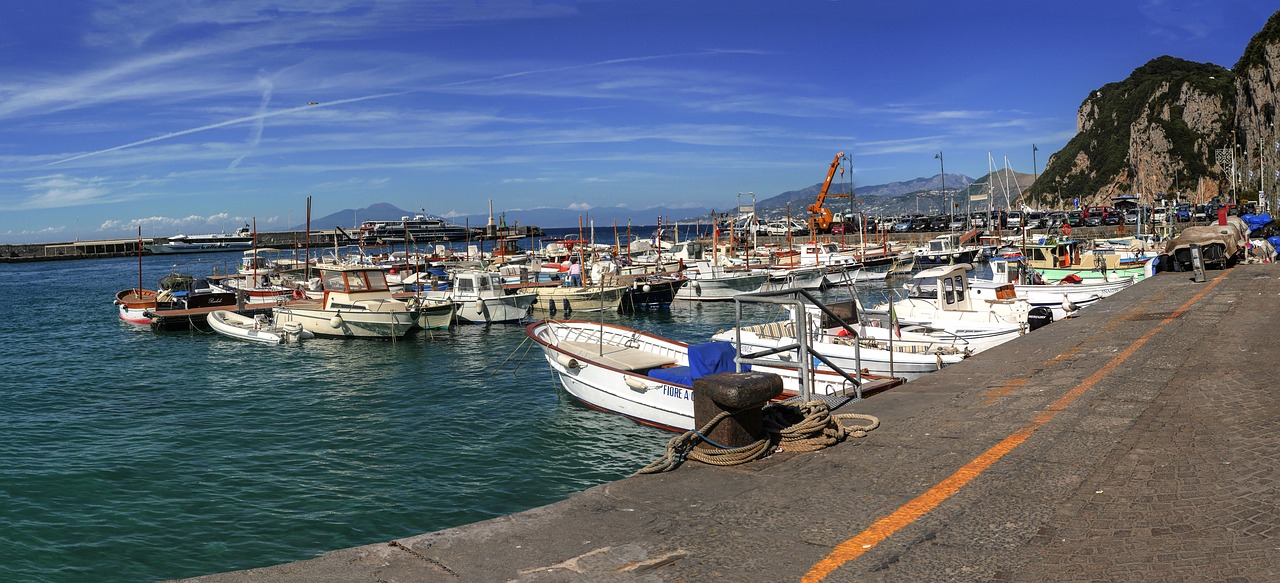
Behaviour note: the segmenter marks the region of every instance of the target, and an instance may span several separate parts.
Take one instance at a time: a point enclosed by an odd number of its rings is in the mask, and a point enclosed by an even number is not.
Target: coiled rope
[[[763,458],[775,452],[786,451],[803,452],[816,451],[838,443],[851,436],[861,438],[879,426],[879,420],[874,416],[850,413],[833,415],[827,403],[815,400],[798,405],[777,403],[766,406],[763,411],[763,425],[769,437],[741,447],[729,448],[716,443],[705,436],[720,422],[734,413],[722,412],[698,429],[688,431],[670,440],[662,457],[637,471],[635,475],[659,473],[676,469],[688,458],[711,465],[724,466],[736,465]],[[845,425],[842,420],[857,419],[868,421],[868,425]],[[699,449],[695,447],[703,441],[711,445],[716,449]]]

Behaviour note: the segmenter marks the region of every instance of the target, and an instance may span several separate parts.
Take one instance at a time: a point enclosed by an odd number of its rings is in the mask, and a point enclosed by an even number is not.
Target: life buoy
[[[301,300],[306,297],[305,293],[300,289],[295,288],[292,293],[293,299],[297,300]]]
[[[1071,226],[1069,223],[1065,223],[1063,227],[1063,234],[1066,235],[1070,235],[1071,231]]]

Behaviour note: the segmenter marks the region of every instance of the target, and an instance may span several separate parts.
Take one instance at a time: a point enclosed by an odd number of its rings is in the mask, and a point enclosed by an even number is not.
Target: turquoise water
[[[333,549],[368,544],[474,522],[554,502],[593,485],[624,477],[661,455],[670,434],[572,403],[556,384],[539,352],[526,343],[522,326],[463,327],[450,331],[423,331],[401,341],[315,340],[298,347],[270,347],[195,333],[157,333],[120,322],[111,302],[116,291],[138,284],[136,258],[0,266],[0,317],[7,341],[0,353],[0,427],[5,445],[0,450],[0,581],[140,581],[186,577],[305,559]],[[692,305],[628,317],[606,314],[606,320],[697,343],[732,323],[732,305]],[[201,275],[235,264],[236,254],[181,257],[180,271]],[[142,282],[149,287],[175,267],[173,257],[146,257]]]

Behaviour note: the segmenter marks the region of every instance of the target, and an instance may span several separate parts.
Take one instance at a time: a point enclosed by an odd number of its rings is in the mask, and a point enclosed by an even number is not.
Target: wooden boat
[[[156,297],[158,292],[139,288],[131,288],[117,292],[114,302],[118,309],[118,315],[120,319],[131,324],[146,326],[152,321],[146,311],[155,309],[157,304]]]
[[[558,311],[564,314],[575,312],[617,311],[627,287],[618,285],[591,285],[576,287],[568,287],[561,285],[555,286],[538,286],[522,288],[523,291],[531,291],[537,296],[531,308],[536,312],[544,312],[554,316]]]
[[[693,428],[693,380],[711,374],[734,371],[736,349],[726,341],[691,345],[617,325],[574,320],[566,321],[545,320],[528,326],[525,333],[540,346],[555,375],[567,392],[590,407],[624,415],[642,423],[670,430],[683,431]],[[784,398],[800,394],[802,377],[814,395],[861,395],[900,384],[902,379],[862,377],[861,384],[835,372],[811,371],[805,376],[798,369],[781,364],[777,367],[755,365],[753,371],[777,373],[784,379]]]
[[[622,275],[616,276],[615,283],[627,287],[619,304],[619,311],[623,313],[633,313],[641,309],[656,309],[669,308],[680,288],[686,284],[687,280],[680,273],[657,273],[644,275]]]
[[[160,281],[162,289],[157,295],[157,303],[155,307],[146,311],[152,329],[156,331],[183,331],[196,330],[206,332],[211,331],[206,320],[207,314],[213,310],[234,308],[237,304],[236,294],[204,279],[199,279],[183,274],[171,274]],[[259,306],[260,313],[269,313],[269,307]]]
[[[324,293],[323,299],[288,301],[273,308],[273,321],[279,323],[296,322],[316,336],[343,338],[347,337],[392,339],[402,337],[417,326],[418,313],[405,302],[396,299],[388,287],[383,271],[378,267],[366,265],[326,265],[319,266]]]
[[[299,344],[306,339],[313,338],[314,334],[306,330],[297,322],[286,322],[274,326],[265,314],[246,316],[230,310],[216,309],[206,315],[207,322],[214,332],[233,339],[275,345],[287,343],[292,344]]]
[[[1045,281],[1059,281],[1073,274],[1086,281],[1117,281],[1131,276],[1136,283],[1150,275],[1153,265],[1147,265],[1153,258],[1131,262],[1126,261],[1123,255],[1112,250],[1102,249],[1090,254],[1083,252],[1083,240],[1043,238],[1020,245],[1022,255],[1028,266],[1040,274]]]

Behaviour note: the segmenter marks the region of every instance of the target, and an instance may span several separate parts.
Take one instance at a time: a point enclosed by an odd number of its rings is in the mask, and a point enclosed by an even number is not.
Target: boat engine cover
[[[1040,306],[1030,309],[1028,316],[1028,325],[1029,331],[1034,331],[1048,324],[1053,322],[1053,313],[1051,308]]]

